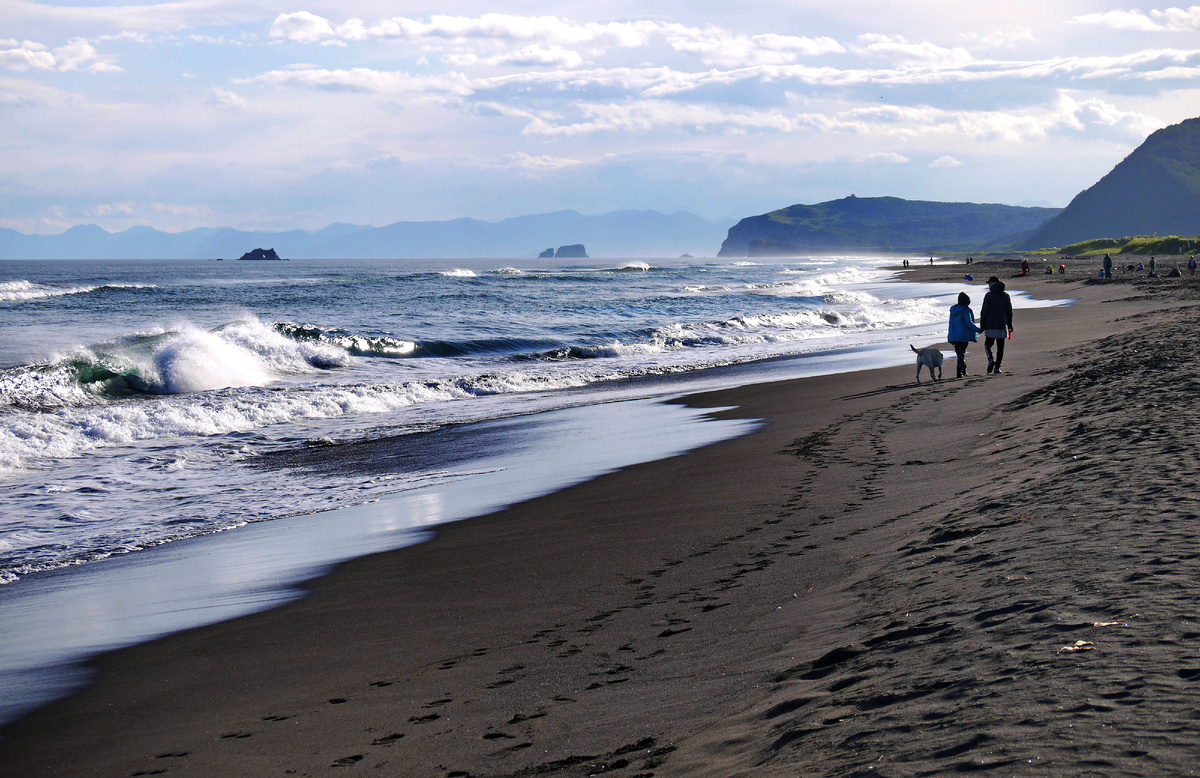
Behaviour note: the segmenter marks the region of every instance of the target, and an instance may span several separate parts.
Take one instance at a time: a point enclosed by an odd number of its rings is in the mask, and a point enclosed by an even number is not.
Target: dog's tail
[[[910,344],[910,347],[914,353],[920,353],[915,347]]]

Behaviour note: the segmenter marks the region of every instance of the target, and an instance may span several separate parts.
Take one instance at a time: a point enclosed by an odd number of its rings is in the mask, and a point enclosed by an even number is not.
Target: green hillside
[[[1055,249],[1041,249],[1037,253],[1073,256],[1112,254],[1127,254],[1172,256],[1191,255],[1200,251],[1200,234],[1191,237],[1172,235],[1163,237],[1139,235],[1120,238],[1099,238],[1075,243]]]
[[[1191,235],[1200,232],[1200,117],[1157,131],[1097,183],[1076,196],[1066,209],[1039,229],[1020,246],[1029,250],[1067,245],[1096,238],[1119,238],[1132,235]]]
[[[995,204],[951,203],[906,200],[893,197],[859,198],[852,195],[843,199],[811,205],[798,204],[765,214],[746,218],[730,229],[718,256],[749,256],[784,255],[817,251],[871,250],[911,251],[974,251],[987,244],[1036,229],[1057,213],[1059,209],[1019,207]]]

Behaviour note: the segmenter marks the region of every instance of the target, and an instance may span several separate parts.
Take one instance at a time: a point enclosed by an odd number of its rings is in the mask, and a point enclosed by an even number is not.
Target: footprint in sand
[[[541,711],[535,713],[526,715],[516,714],[507,722],[510,725],[514,725],[523,722],[547,716],[547,712]]]

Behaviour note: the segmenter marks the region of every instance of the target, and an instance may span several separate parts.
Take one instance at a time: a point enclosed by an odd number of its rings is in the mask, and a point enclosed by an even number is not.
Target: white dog
[[[912,351],[916,353],[916,364],[917,368],[916,377],[917,383],[920,383],[920,373],[922,366],[927,367],[932,380],[940,380],[942,372],[943,354],[939,349],[930,347],[918,350],[910,344]],[[935,366],[937,370],[937,377],[934,376],[934,370]]]

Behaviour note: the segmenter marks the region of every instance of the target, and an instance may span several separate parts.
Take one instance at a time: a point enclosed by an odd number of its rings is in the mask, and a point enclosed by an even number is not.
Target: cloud
[[[673,131],[734,133],[756,131],[792,132],[814,127],[847,132],[897,132],[916,137],[923,132],[954,134],[963,137],[1019,141],[1045,136],[1047,132],[1106,126],[1128,136],[1155,130],[1162,122],[1148,115],[1118,111],[1114,104],[1095,98],[1047,110],[1039,105],[1005,110],[955,110],[897,101],[884,105],[872,102],[852,109],[801,112],[785,108],[810,103],[814,98],[793,99],[786,96],[800,87],[826,88],[845,97],[848,89],[884,86],[913,88],[992,81],[1042,81],[1048,89],[1061,81],[1079,88],[1102,79],[1150,81],[1160,74],[1183,78],[1190,62],[1200,66],[1200,51],[1149,50],[1119,57],[1060,58],[1025,61],[973,61],[969,67],[834,68],[799,65],[749,67],[688,72],[666,67],[580,69],[571,61],[557,67],[473,78],[459,71],[428,75],[360,68],[332,70],[306,66],[269,72],[233,83],[350,92],[431,100],[479,114],[524,119],[526,135],[569,136],[601,132],[645,133],[656,127]],[[525,52],[521,56],[555,58],[554,52]],[[720,102],[712,102],[714,90],[726,90]],[[769,87],[772,101],[763,100]],[[1070,92],[1060,87],[1053,94]]]
[[[882,152],[855,156],[854,162],[873,164],[906,164],[911,161],[909,158],[894,152]]]
[[[219,87],[214,87],[207,102],[209,105],[213,105],[229,111],[239,111],[247,107],[247,102],[244,98],[233,92]]]
[[[52,71],[56,69],[56,61],[54,55],[48,51],[43,45],[28,41],[19,43],[13,40],[0,41],[0,45],[8,46],[10,48],[0,49],[0,67],[17,72],[25,72],[31,70],[47,70]]]
[[[459,50],[445,59],[459,65],[494,64],[559,65],[571,67],[581,65],[585,59],[616,49],[648,47],[656,38],[663,38],[674,51],[701,59],[704,63],[729,66],[792,63],[803,57],[845,52],[844,47],[830,37],[813,38],[773,34],[745,35],[713,26],[702,28],[652,20],[577,23],[554,16],[523,16],[489,13],[476,17],[433,15],[428,22],[399,16],[369,25],[354,17],[338,25],[309,11],[278,14],[268,35],[298,43],[323,44],[380,39],[406,41],[432,48],[448,45],[526,46],[517,53],[490,58]],[[552,59],[541,55],[553,53]]]
[[[115,65],[115,58],[99,54],[93,46],[84,38],[73,38],[67,44],[52,51],[42,44],[29,41],[24,41],[19,44],[12,40],[0,40],[0,45],[9,47],[0,49],[0,67],[17,72],[26,72],[32,70],[55,71],[83,71],[91,73],[114,72],[122,72],[121,68]]]
[[[531,155],[521,152],[504,156],[500,161],[501,165],[533,171],[539,171],[556,170],[583,164],[580,160],[570,158],[541,155]]]
[[[445,55],[442,59],[451,64],[463,67],[481,66],[498,67],[510,66],[527,67],[542,67],[577,68],[583,64],[583,58],[575,51],[559,47],[545,47],[538,45],[531,45],[503,54],[483,59],[473,53]]]
[[[261,84],[279,87],[287,86],[332,91],[346,91],[390,95],[413,94],[425,94],[465,96],[472,93],[469,81],[464,75],[451,73],[439,76],[416,76],[401,71],[381,71],[364,68],[340,69],[333,70],[304,68],[293,70],[275,70],[247,79],[235,79],[234,84]]]
[[[962,166],[962,162],[950,155],[942,155],[930,163],[927,167],[934,168],[954,168]]]
[[[667,43],[677,52],[695,56],[706,64],[730,67],[764,64],[791,64],[803,57],[812,57],[833,53],[845,53],[845,47],[829,37],[813,38],[770,34],[752,35],[734,34],[719,28],[711,27],[704,29],[680,27],[667,32]]]
[[[500,41],[565,45],[633,48],[646,45],[650,35],[659,27],[659,23],[638,21],[577,24],[554,16],[520,16],[488,12],[478,17],[433,15],[427,23],[405,17],[396,17],[368,25],[360,19],[352,18],[336,26],[325,18],[307,11],[278,14],[269,31],[269,37],[303,43],[317,43],[332,39],[355,41],[386,39],[414,41]]]
[[[154,4],[132,5],[84,6],[48,5],[28,0],[4,0],[4,16],[9,23],[28,21],[45,22],[94,28],[98,26],[121,31],[163,32],[199,26],[240,24],[260,20],[262,11],[252,0],[186,0]]]
[[[854,50],[861,55],[888,59],[902,63],[944,67],[960,67],[971,63],[974,59],[970,53],[961,47],[947,48],[928,42],[911,43],[901,36],[894,36],[875,34],[865,34],[858,37],[859,44]]]
[[[1012,48],[1023,43],[1032,42],[1036,40],[1032,30],[1025,28],[1006,30],[997,30],[982,35],[975,33],[964,33],[960,36],[967,41],[980,44],[988,48]]]
[[[230,38],[223,36],[216,36],[196,34],[191,34],[186,37],[191,42],[203,44],[220,46],[224,45],[235,46],[248,46],[252,44],[256,37],[252,35],[246,36],[240,39]]]
[[[790,116],[774,111],[730,111],[723,107],[651,100],[630,103],[586,104],[576,106],[579,117],[557,119],[535,116],[523,130],[524,134],[550,136],[575,136],[600,132],[638,134],[661,130],[707,133],[743,134],[752,131],[794,132],[801,129],[825,126],[824,116],[799,114]]]
[[[1053,106],[1012,111],[978,111],[941,109],[928,106],[873,106],[849,110],[832,117],[842,129],[867,134],[896,135],[914,140],[927,139],[940,136],[967,139],[976,142],[1020,143],[1041,139],[1054,134],[1081,133],[1090,127],[1113,129],[1124,135],[1143,138],[1147,127],[1159,128],[1163,123],[1138,113],[1118,111],[1115,106],[1098,99],[1077,100],[1061,92]]]
[[[1188,32],[1200,30],[1200,6],[1192,6],[1186,9],[1170,8],[1163,10],[1152,10],[1148,13],[1140,10],[1117,10],[1076,16],[1068,21],[1075,23],[1107,27],[1115,30],[1153,32]]]
[[[133,205],[127,202],[120,203],[111,203],[97,204],[85,209],[83,214],[90,218],[105,218],[117,216],[122,216],[126,217],[133,216],[135,212]]]
[[[293,42],[308,43],[317,43],[336,36],[333,26],[324,18],[307,11],[301,11],[288,14],[280,14],[274,21],[269,32],[270,38],[284,38]]]
[[[84,70],[91,73],[110,72],[122,72],[121,68],[115,65],[115,58],[99,54],[93,46],[84,38],[74,38],[66,45],[54,50],[57,61],[57,69],[61,71]]]

